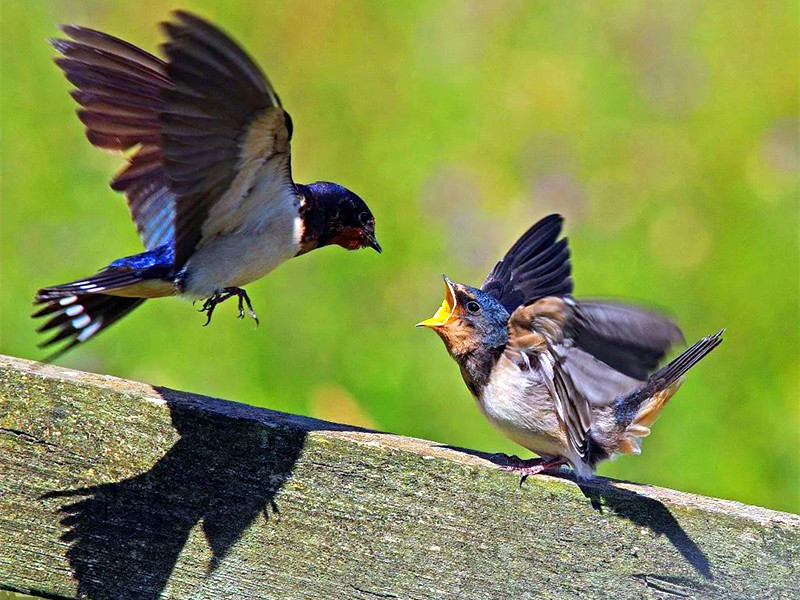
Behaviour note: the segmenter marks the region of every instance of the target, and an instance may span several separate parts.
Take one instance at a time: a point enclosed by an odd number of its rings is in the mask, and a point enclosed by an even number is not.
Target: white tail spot
[[[83,342],[94,334],[101,327],[102,323],[102,318],[98,318],[97,320],[88,327],[82,331],[80,333],[77,337],[78,342]]]
[[[79,317],[74,319],[73,319],[71,323],[74,329],[81,329],[85,327],[90,324],[92,320],[89,315],[83,315]]]
[[[84,307],[81,305],[74,305],[76,306],[71,306],[66,309],[65,312],[68,316],[72,317],[80,314],[84,311]]]
[[[78,296],[74,295],[66,297],[60,299],[59,301],[59,305],[64,306],[71,304],[77,301],[78,300]]]

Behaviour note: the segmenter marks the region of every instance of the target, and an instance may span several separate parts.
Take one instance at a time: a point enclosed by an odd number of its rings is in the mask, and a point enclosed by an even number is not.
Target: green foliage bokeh
[[[57,23],[74,22],[114,33],[154,51],[161,39],[155,23],[167,17],[169,7],[191,9],[223,25],[267,71],[295,122],[294,175],[300,183],[327,178],[352,188],[372,206],[384,255],[329,248],[292,261],[248,288],[262,321],[259,329],[236,319],[233,303],[220,308],[208,328],[189,303],[175,298],[150,302],[96,340],[60,360],[61,364],[298,413],[372,425],[392,432],[490,451],[523,452],[491,429],[478,411],[436,335],[412,327],[442,301],[441,273],[474,285],[530,223],[553,210],[566,215],[577,295],[627,298],[664,309],[682,323],[688,342],[726,326],[725,343],[695,369],[645,441],[641,457],[626,457],[602,466],[599,473],[798,512],[798,406],[800,371],[798,209],[798,10],[796,2],[529,2],[521,0],[374,3],[331,0],[308,2],[100,2],[11,0],[0,7],[2,178],[0,214],[0,352],[40,360],[30,302],[36,288],[75,279],[141,248],[123,202],[106,184],[123,159],[94,150],[86,141],[47,39],[58,35]]]

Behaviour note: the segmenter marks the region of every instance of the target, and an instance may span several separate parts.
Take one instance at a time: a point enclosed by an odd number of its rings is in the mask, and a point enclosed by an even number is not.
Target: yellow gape
[[[432,317],[418,323],[417,326],[422,326],[431,328],[435,328],[443,326],[451,322],[456,319],[455,311],[457,303],[452,287],[452,282],[444,275],[445,287],[445,297],[441,306]]]

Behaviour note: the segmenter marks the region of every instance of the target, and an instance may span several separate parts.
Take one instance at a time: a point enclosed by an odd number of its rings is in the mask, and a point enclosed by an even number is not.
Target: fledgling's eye
[[[480,312],[481,308],[478,302],[474,301],[470,301],[466,303],[466,307],[469,312],[473,314],[476,314]]]
[[[361,212],[358,217],[359,221],[362,225],[367,225],[369,221],[369,214],[365,212]]]

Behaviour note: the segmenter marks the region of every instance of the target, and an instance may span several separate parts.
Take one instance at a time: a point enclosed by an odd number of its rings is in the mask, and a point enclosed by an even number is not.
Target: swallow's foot
[[[249,315],[255,322],[257,328],[259,324],[259,320],[254,310],[248,295],[244,289],[236,288],[225,288],[238,296],[238,308],[239,312],[238,319],[244,319],[244,305],[246,305]]]
[[[259,321],[248,295],[244,289],[236,287],[228,287],[206,299],[198,312],[205,312],[207,319],[203,326],[207,326],[211,321],[212,315],[217,305],[235,296],[238,298],[239,319],[244,318],[244,307],[246,306],[249,314],[258,327]]]
[[[522,476],[522,481],[529,476],[536,475],[545,471],[554,470],[567,463],[566,459],[557,458],[552,458],[542,459],[544,458],[522,459],[516,456],[510,456],[505,459],[505,464],[500,466],[501,470],[512,472]]]

